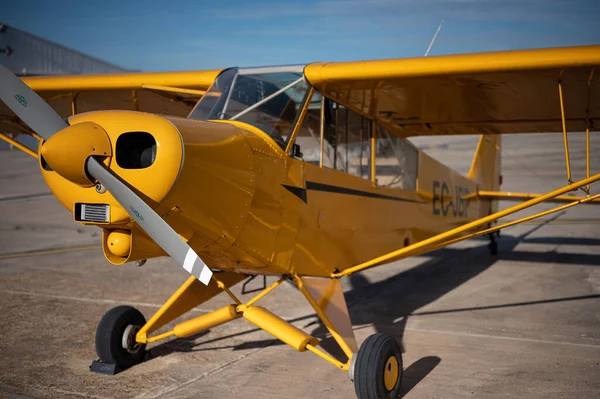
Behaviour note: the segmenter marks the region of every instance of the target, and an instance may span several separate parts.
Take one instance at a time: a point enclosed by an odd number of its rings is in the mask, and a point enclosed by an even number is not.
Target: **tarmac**
[[[131,264],[115,267],[106,262],[100,248],[101,230],[76,224],[69,212],[51,195],[39,173],[35,160],[17,150],[0,152],[0,397],[7,398],[193,398],[354,398],[356,393],[346,373],[308,352],[298,352],[241,319],[187,339],[168,340],[149,346],[150,359],[113,377],[89,372],[90,363],[95,360],[94,337],[97,323],[107,310],[122,303],[136,306],[148,319],[188,276],[169,258],[151,259],[142,268]],[[403,344],[404,377],[401,398],[600,398],[600,232],[597,205],[578,207],[502,231],[499,256],[490,256],[486,240],[472,240],[430,254],[379,267],[342,281],[358,343],[376,331],[391,333]],[[566,183],[562,135],[515,135],[503,137],[503,190],[544,192]],[[322,339],[325,334],[314,313],[295,288],[286,283],[261,301],[263,306]],[[466,173],[477,141],[474,137],[415,139],[415,144],[462,173]],[[571,161],[576,180],[585,174],[585,144],[582,134],[570,134]],[[221,295],[191,311],[185,319],[229,303],[228,297]],[[592,173],[600,173],[600,136],[592,135]],[[263,279],[256,278],[248,287],[260,288]],[[232,290],[246,300],[253,294],[241,295],[241,286]]]

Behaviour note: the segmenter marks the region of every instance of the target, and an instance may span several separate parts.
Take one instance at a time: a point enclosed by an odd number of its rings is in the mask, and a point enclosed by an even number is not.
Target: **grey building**
[[[0,23],[0,62],[14,73],[20,76],[51,75],[92,74],[101,73],[114,73],[127,72],[127,70],[117,66],[30,34],[5,24]]]
[[[130,71],[79,52],[22,31],[6,24],[0,23],[0,62],[18,76],[62,75],[85,74],[120,73]],[[29,146],[36,146],[38,141],[28,136],[20,135],[17,140]],[[0,149],[10,148],[8,144],[0,140]]]

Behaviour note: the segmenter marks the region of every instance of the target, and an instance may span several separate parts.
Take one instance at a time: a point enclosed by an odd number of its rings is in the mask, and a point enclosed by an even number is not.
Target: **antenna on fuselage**
[[[429,53],[440,31],[444,22],[444,20],[442,20],[435,33],[428,47],[424,56],[428,56]]]

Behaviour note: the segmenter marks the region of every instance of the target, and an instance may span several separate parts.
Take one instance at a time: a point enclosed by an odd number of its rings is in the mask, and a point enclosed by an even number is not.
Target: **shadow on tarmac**
[[[416,361],[409,366],[405,368],[403,372],[401,390],[397,398],[402,398],[407,394],[427,376],[442,360],[436,356],[427,356]]]
[[[427,312],[418,312],[419,309],[431,303],[490,268],[499,260],[509,260],[564,263],[600,264],[600,255],[569,254],[552,252],[542,253],[535,252],[513,251],[518,244],[527,241],[543,242],[537,239],[533,240],[526,238],[560,215],[538,225],[518,237],[503,235],[499,241],[499,256],[491,256],[486,246],[464,249],[445,248],[425,255],[432,258],[417,266],[404,271],[380,282],[372,283],[361,273],[350,276],[351,289],[344,293],[355,330],[369,326],[373,326],[377,332],[382,332],[395,336],[405,352],[403,338],[408,318],[423,315],[534,305],[539,304],[600,298],[600,295],[590,295],[486,306],[442,310]],[[257,340],[234,345],[205,348],[201,347],[207,344],[259,331],[256,327],[245,331],[202,341],[196,341],[209,332],[205,332],[185,339],[179,339],[156,346],[150,350],[151,357],[163,356],[175,351],[180,352],[215,350],[221,349],[244,350],[267,347],[273,345],[284,345],[277,339]],[[313,313],[287,321],[294,323],[306,320],[306,324],[299,326],[308,332],[312,326],[311,335],[321,339],[321,346],[335,357],[345,362],[346,356]],[[402,397],[428,375],[443,360],[436,356],[428,356],[418,360],[404,370]],[[568,238],[564,243],[571,244],[574,239]],[[558,244],[563,241],[553,238],[552,242]]]

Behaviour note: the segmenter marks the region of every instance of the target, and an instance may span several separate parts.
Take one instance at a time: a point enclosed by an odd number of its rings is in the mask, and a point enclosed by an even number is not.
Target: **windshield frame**
[[[260,129],[281,147],[287,145],[297,123],[298,115],[292,119],[288,119],[281,114],[278,121],[273,125],[268,124],[264,127],[251,121],[245,121],[246,115],[250,115],[256,112],[265,113],[263,107],[269,107],[270,101],[275,101],[274,106],[277,107],[280,102],[279,97],[292,90],[298,94],[287,97],[288,105],[284,108],[288,110],[290,106],[300,112],[303,108],[307,99],[306,95],[312,87],[303,74],[305,65],[287,65],[287,66],[240,68],[236,67],[222,70],[206,93],[196,104],[188,116],[189,119],[204,120],[227,120],[248,123]],[[257,82],[264,81],[273,88],[271,93],[267,92],[252,102],[247,102],[248,106],[239,108],[239,100],[232,106],[237,92],[245,87],[242,83],[241,89],[236,86],[245,75],[252,80],[257,78]],[[278,111],[270,115],[277,119]],[[265,115],[269,119],[269,111]],[[257,116],[249,116],[251,120]],[[289,112],[284,111],[290,118]],[[281,130],[282,125],[286,128]],[[283,121],[283,125],[278,124]]]
[[[233,87],[239,75],[249,75],[284,72],[299,73],[306,83],[311,86],[309,82],[306,79],[304,73],[304,69],[308,64],[295,64],[293,65],[272,66],[252,67],[241,68],[237,67],[224,68],[216,77],[206,93],[208,93],[217,80],[225,74],[234,70],[236,71],[232,82],[229,87]],[[191,119],[191,117],[202,100],[202,98],[200,98],[189,113],[186,118]],[[219,119],[224,119],[221,115]]]

